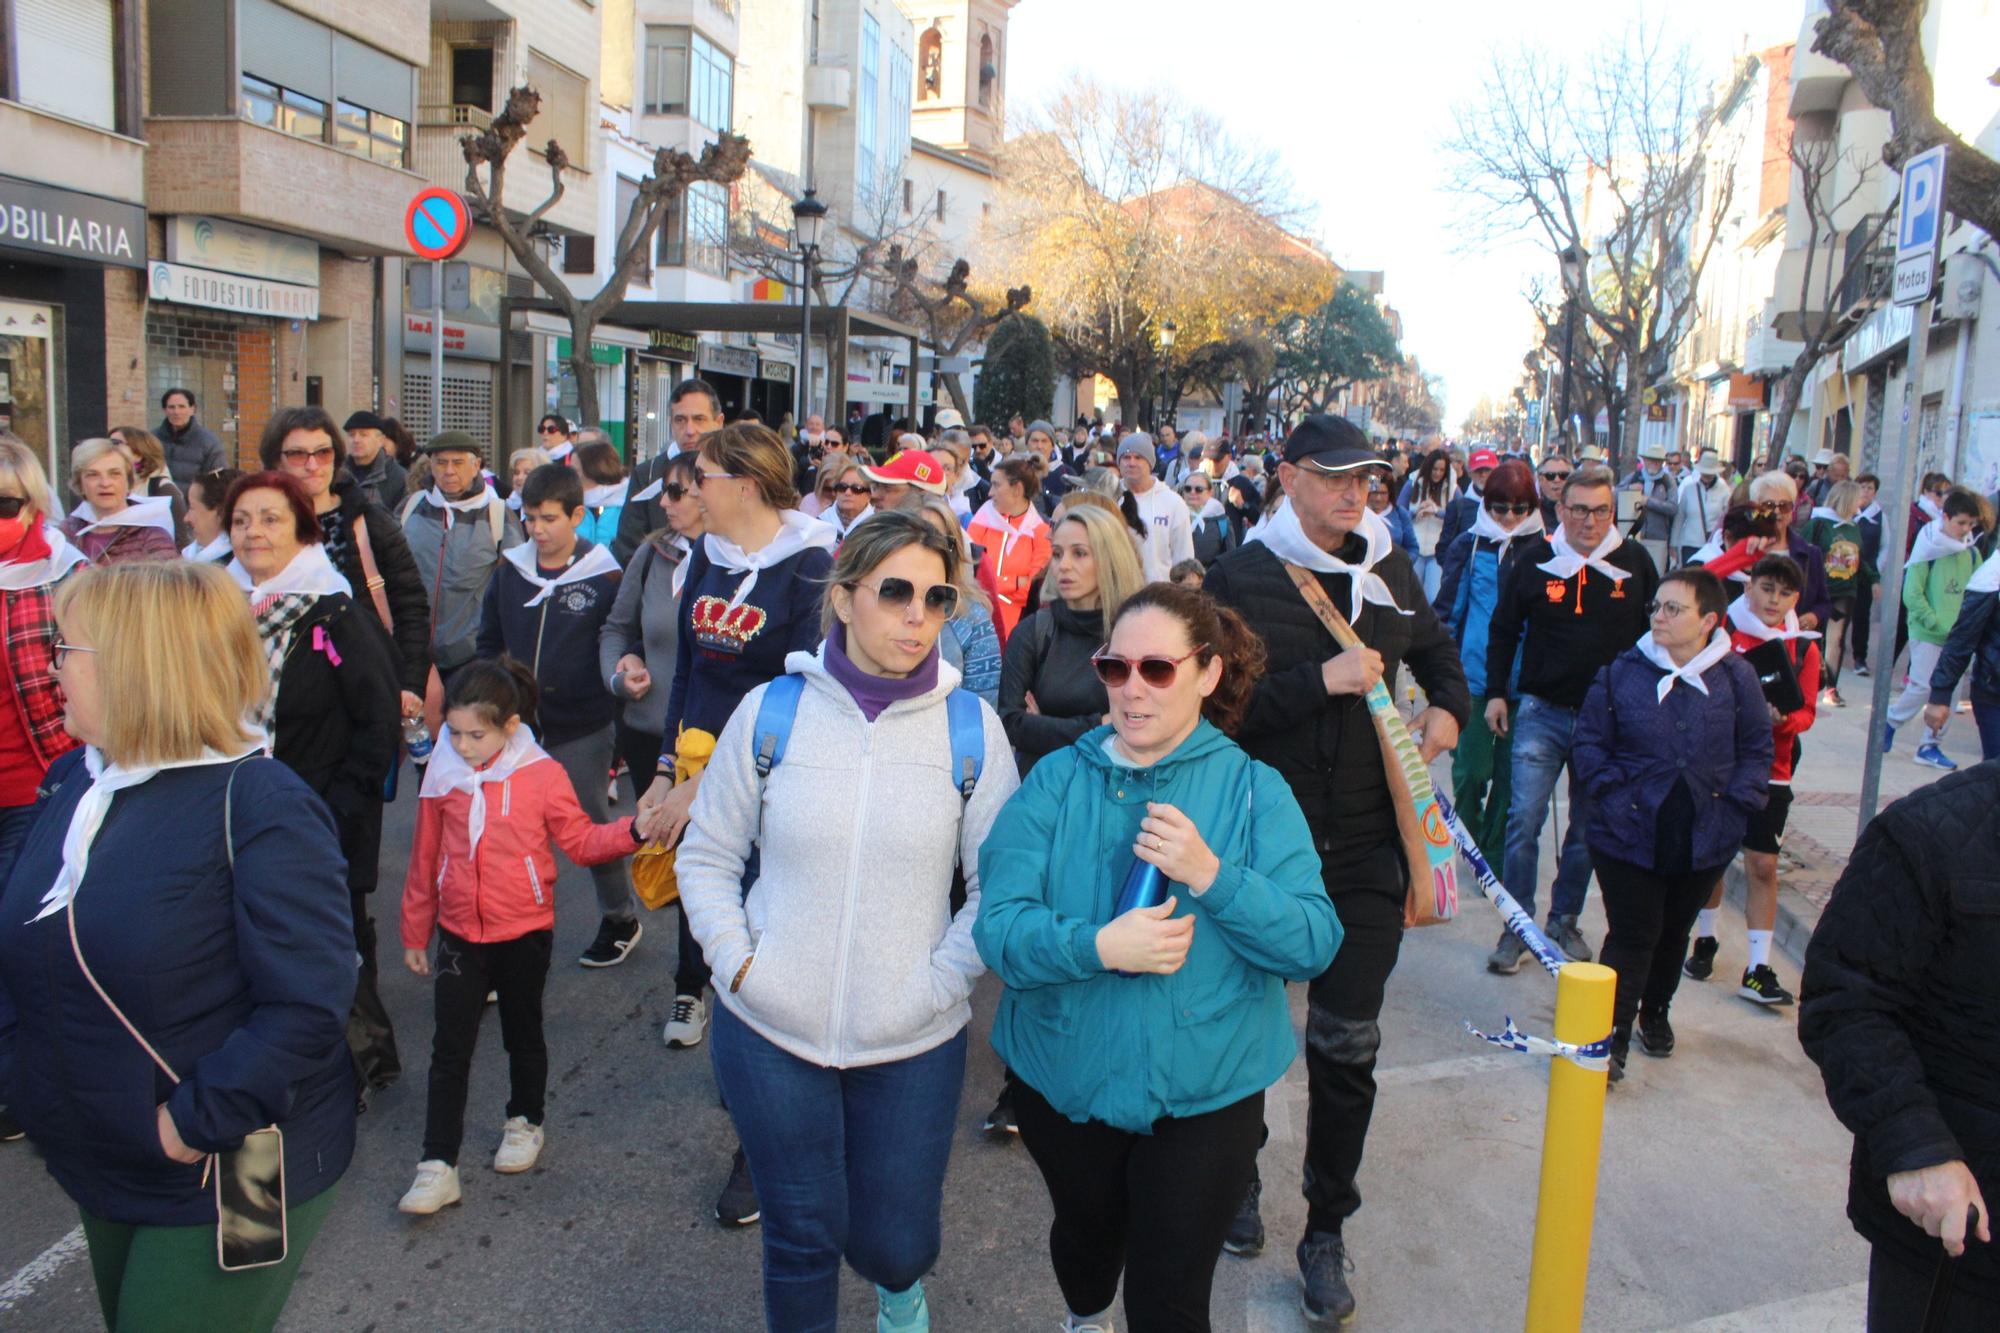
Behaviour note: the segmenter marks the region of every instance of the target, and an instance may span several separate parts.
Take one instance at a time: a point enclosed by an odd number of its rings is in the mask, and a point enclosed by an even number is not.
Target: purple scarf
[[[846,625],[836,622],[825,642],[822,657],[827,672],[848,691],[869,722],[875,721],[886,707],[899,700],[917,698],[932,691],[937,684],[939,653],[935,645],[923,662],[904,679],[871,675],[855,665],[846,652]]]

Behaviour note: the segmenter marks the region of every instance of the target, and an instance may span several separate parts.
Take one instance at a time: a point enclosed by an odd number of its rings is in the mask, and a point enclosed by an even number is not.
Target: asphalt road
[[[289,1330],[582,1329],[730,1333],[761,1328],[759,1231],[724,1232],[710,1218],[734,1140],[702,1049],[668,1052],[659,1037],[672,989],[672,911],[650,917],[640,949],[620,968],[589,972],[573,962],[597,925],[588,877],[566,866],[547,1007],[552,1064],[547,1148],[533,1173],[502,1178],[487,1167],[504,1117],[505,1071],[495,1018],[488,1018],[474,1069],[462,1206],[416,1221],[394,1211],[418,1158],[430,1028],[427,985],[398,968],[384,975],[407,1072],[361,1121],[359,1150],[328,1225],[310,1251],[281,1327]],[[1610,1095],[1587,1309],[1589,1329],[1858,1329],[1866,1252],[1842,1216],[1848,1139],[1825,1107],[1816,1071],[1799,1051],[1791,1012],[1753,1009],[1719,981],[1686,985],[1674,1011],[1680,1050],[1667,1062],[1633,1054],[1632,1078]],[[1482,970],[1498,919],[1475,897],[1455,923],[1409,935],[1384,1014],[1380,1100],[1361,1183],[1366,1205],[1348,1227],[1362,1330],[1500,1330],[1522,1327],[1547,1081],[1541,1062],[1475,1042],[1462,1022],[1493,1030],[1510,1013],[1526,1032],[1549,1034],[1555,986],[1532,967],[1509,979]],[[989,977],[976,998],[972,1058],[946,1194],[944,1254],[926,1283],[939,1333],[1048,1333],[1064,1313],[1045,1255],[1049,1210],[1040,1180],[1019,1142],[989,1144],[977,1131],[998,1082],[998,1064],[984,1038],[998,991]],[[0,1145],[0,1329],[67,1330],[101,1326],[73,1210],[24,1143]],[[1261,1157],[1271,1246],[1255,1261],[1223,1257],[1216,1281],[1215,1328],[1241,1333],[1300,1329],[1292,1248],[1305,1213],[1295,1186],[1305,1113],[1302,1062],[1269,1097],[1271,1140]],[[407,782],[385,837],[385,883],[407,853],[413,785]],[[872,1292],[848,1273],[841,1328],[872,1330]],[[1741,971],[1740,916],[1730,927],[1717,978]],[[1594,893],[1584,926],[1593,943],[1604,931]],[[396,957],[393,926],[384,921],[384,963]],[[1303,1024],[1303,988],[1293,988],[1294,1021]],[[394,918],[393,888],[376,915]]]

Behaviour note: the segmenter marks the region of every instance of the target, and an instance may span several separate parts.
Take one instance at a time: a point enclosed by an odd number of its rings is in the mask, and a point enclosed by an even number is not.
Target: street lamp
[[[1164,425],[1168,407],[1167,364],[1177,336],[1177,325],[1169,318],[1162,326],[1159,333],[1159,344],[1163,354],[1160,372],[1160,412],[1154,424],[1156,433]]]
[[[799,379],[795,389],[795,422],[802,431],[809,412],[810,380],[811,303],[823,225],[829,210],[827,205],[817,198],[815,189],[808,187],[792,208],[802,268],[801,303],[802,312]]]
[[[1577,299],[1583,283],[1589,254],[1579,245],[1571,244],[1558,255],[1566,297],[1563,369],[1560,404],[1562,432],[1569,431],[1570,409],[1576,311]]]

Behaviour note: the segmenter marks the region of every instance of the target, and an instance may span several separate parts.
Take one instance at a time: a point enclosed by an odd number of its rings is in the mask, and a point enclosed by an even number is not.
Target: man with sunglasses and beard
[[[1362,1202],[1355,1183],[1374,1103],[1379,1012],[1400,947],[1408,875],[1383,751],[1365,699],[1368,689],[1408,663],[1429,704],[1409,725],[1426,763],[1454,747],[1469,712],[1469,692],[1456,647],[1429,604],[1413,565],[1367,502],[1370,478],[1383,464],[1362,431],[1343,418],[1313,413],[1288,436],[1274,480],[1286,497],[1242,548],[1222,556],[1208,574],[1204,589],[1260,630],[1270,658],[1236,738],[1248,753],[1284,774],[1306,817],[1346,939],[1330,968],[1310,983],[1306,1043],[1309,1104],[1303,1189],[1309,1205],[1306,1234],[1297,1248],[1305,1313],[1314,1326],[1331,1327],[1355,1310],[1341,1228]],[[1304,598],[1286,566],[1308,570],[1365,645],[1343,650]],[[1224,1247],[1246,1257],[1262,1250],[1261,1183],[1255,1176]]]

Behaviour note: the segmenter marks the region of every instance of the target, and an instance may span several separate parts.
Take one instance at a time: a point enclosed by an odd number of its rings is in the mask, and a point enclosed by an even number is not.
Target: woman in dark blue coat
[[[1655,1057],[1671,1056],[1675,1037],[1667,1016],[1695,917],[1742,841],[1748,817],[1766,803],[1772,752],[1772,714],[1753,667],[1732,651],[1730,635],[1720,627],[1729,600],[1720,580],[1706,570],[1690,567],[1665,576],[1650,609],[1652,630],[1598,674],[1578,716],[1571,755],[1572,770],[1591,798],[1584,832],[1610,924],[1601,960],[1617,972],[1611,1052],[1613,1082],[1622,1078],[1636,1010],[1642,1051]]]
[[[34,824],[0,895],[0,1092],[80,1212],[108,1328],[266,1330],[275,1322],[354,1149],[355,1087],[344,1031],[357,973],[339,840],[325,806],[287,766],[266,757],[245,721],[269,691],[265,654],[240,591],[219,567],[179,561],[129,564],[81,574],[57,598],[56,672],[66,698],[65,727],[86,745],[51,766]],[[232,1272],[219,1269],[213,1154],[234,1150],[249,1133],[274,1124],[283,1134],[288,1250],[281,1264]]]

